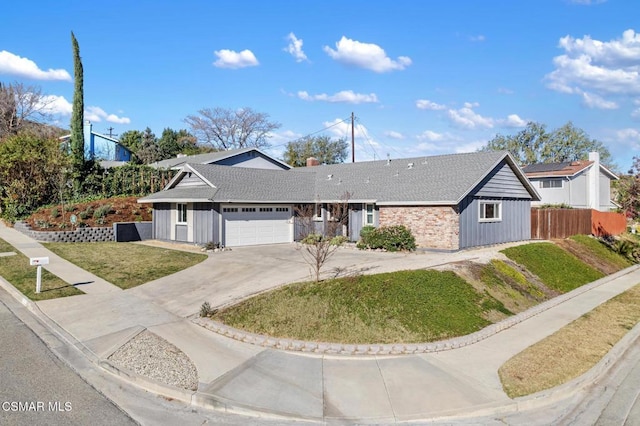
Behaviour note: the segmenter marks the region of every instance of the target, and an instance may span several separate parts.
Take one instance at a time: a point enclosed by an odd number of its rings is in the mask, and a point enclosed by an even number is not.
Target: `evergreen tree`
[[[72,31],[71,38],[73,50],[74,64],[74,91],[71,122],[71,144],[72,166],[74,181],[74,188],[79,189],[81,181],[81,174],[84,167],[84,132],[83,128],[84,122],[83,78],[83,69],[79,51],[79,45]]]

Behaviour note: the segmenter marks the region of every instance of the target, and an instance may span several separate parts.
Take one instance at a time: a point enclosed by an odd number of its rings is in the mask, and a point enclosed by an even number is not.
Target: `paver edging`
[[[297,339],[280,338],[250,332],[235,328],[209,318],[197,317],[192,320],[195,324],[211,331],[229,338],[257,346],[294,352],[303,352],[319,354],[356,356],[387,355],[408,355],[439,352],[461,348],[479,342],[552,308],[619,277],[639,269],[640,265],[634,265],[627,268],[575,289],[571,291],[539,304],[525,311],[467,335],[435,342],[382,344],[346,344],[331,342],[310,342]]]

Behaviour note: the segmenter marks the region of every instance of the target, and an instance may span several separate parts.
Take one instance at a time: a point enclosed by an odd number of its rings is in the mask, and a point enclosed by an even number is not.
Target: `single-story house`
[[[173,158],[167,159],[150,164],[149,166],[159,169],[169,169],[178,170],[186,164],[216,164],[230,166],[238,166],[248,168],[254,168],[284,170],[288,170],[293,167],[266,154],[257,148],[242,148],[237,149],[192,155],[188,155],[180,154]]]
[[[293,242],[296,237],[296,206],[313,206],[316,221],[321,226],[331,220],[331,205],[344,201],[348,193],[348,222],[346,226],[348,237],[355,242],[363,226],[405,225],[412,231],[419,247],[452,250],[483,245],[530,239],[530,202],[539,200],[539,195],[509,153],[503,152],[480,152],[402,159],[323,165],[285,170],[232,167],[216,164],[186,164],[163,190],[140,199],[140,203],[153,203],[153,231],[155,239],[201,243],[215,242],[227,246],[235,246]]]
[[[544,205],[565,205],[575,208],[585,208],[606,212],[618,207],[611,199],[611,181],[619,179],[616,175],[601,164],[600,164],[598,152],[591,152],[587,160],[557,163],[542,163],[525,166],[523,170],[542,198],[538,201],[532,201],[532,206],[537,207]]]

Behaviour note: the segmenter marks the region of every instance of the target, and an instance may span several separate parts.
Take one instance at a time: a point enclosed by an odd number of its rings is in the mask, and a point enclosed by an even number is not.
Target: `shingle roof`
[[[186,156],[177,157],[159,161],[149,165],[156,168],[168,169],[181,167],[187,164],[208,164],[248,152],[255,151],[262,153],[259,149],[253,148],[242,148],[238,149],[234,149]],[[284,163],[278,160],[274,160],[284,165]]]
[[[535,191],[506,152],[489,151],[435,156],[317,166],[280,170],[251,169],[207,164],[187,165],[217,189],[210,199],[221,202],[310,202],[317,201],[330,202],[342,200],[347,192],[352,202],[401,203],[457,204],[503,161],[507,161],[516,171],[527,190],[537,197]],[[159,192],[143,200],[166,199],[168,195],[183,191],[192,191],[191,186],[184,189],[177,188]]]

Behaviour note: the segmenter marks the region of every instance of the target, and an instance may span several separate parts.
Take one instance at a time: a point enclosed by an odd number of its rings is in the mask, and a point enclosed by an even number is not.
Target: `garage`
[[[222,206],[223,231],[224,235],[223,244],[230,247],[291,242],[293,226],[292,217],[292,208],[288,206],[265,205],[261,206],[249,205],[245,206],[231,205]]]

